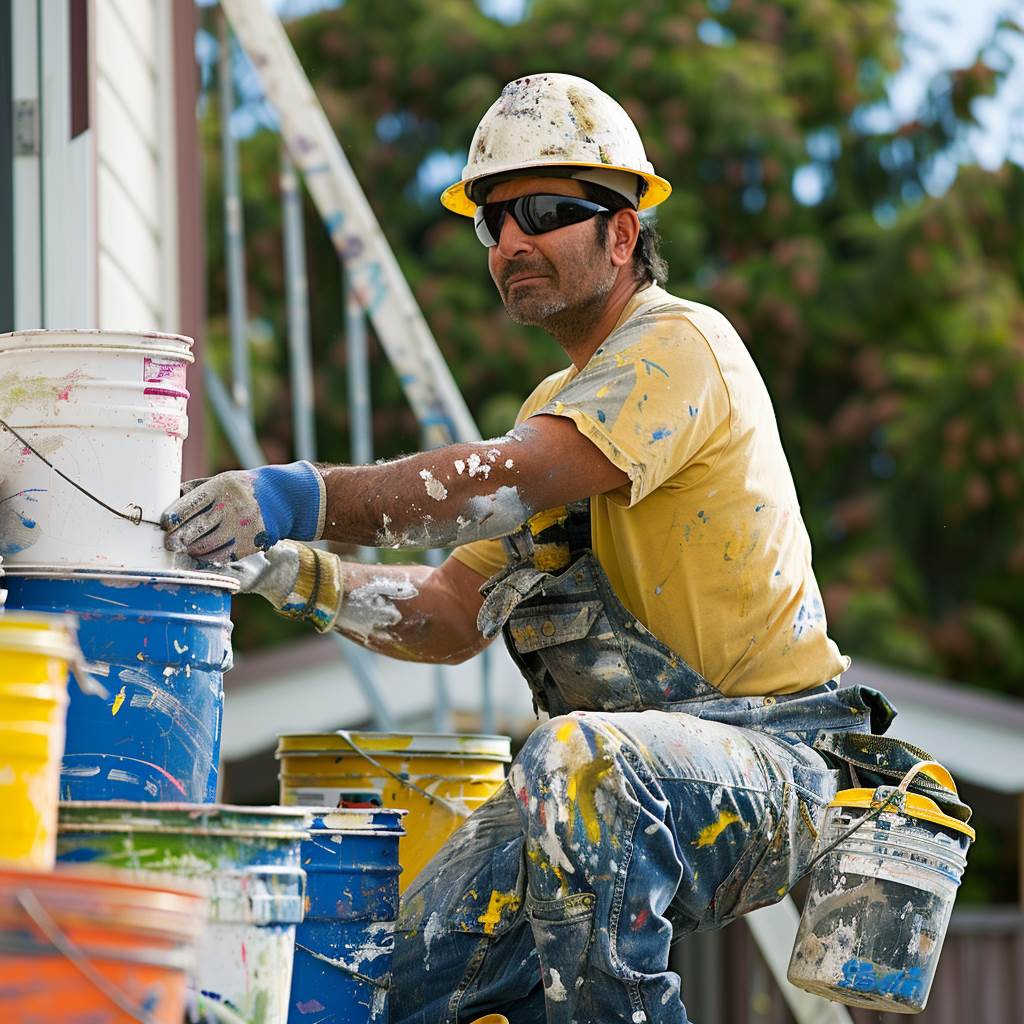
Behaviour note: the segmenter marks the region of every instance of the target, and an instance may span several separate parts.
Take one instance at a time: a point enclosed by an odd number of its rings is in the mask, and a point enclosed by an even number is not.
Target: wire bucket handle
[[[420,794],[430,802],[441,806],[458,819],[465,819],[466,813],[444,799],[429,792],[398,773],[386,767],[364,750],[353,740],[349,731],[340,729],[335,733],[348,744],[353,751],[373,766],[396,781],[404,787]]]

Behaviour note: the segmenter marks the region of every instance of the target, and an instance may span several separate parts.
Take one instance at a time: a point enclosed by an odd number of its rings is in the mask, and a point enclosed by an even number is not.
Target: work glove
[[[339,614],[344,594],[344,581],[341,561],[336,555],[285,539],[264,552],[258,552],[218,568],[218,573],[238,580],[240,592],[260,594],[284,617],[311,622],[318,631],[327,632],[332,628]]]
[[[164,545],[171,551],[185,551],[193,558],[208,565],[236,561],[258,550],[267,550],[282,539],[317,540],[322,534],[326,509],[326,490],[323,478],[310,462],[301,461],[287,465],[269,466],[247,471],[229,471],[213,477],[183,484],[182,495],[164,511],[160,523],[167,532]]]

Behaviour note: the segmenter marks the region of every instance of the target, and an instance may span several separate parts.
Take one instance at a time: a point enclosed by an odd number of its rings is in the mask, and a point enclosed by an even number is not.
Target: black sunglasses
[[[524,234],[531,236],[547,233],[568,226],[584,222],[599,214],[612,212],[609,207],[578,197],[549,194],[531,194],[508,200],[486,203],[477,206],[474,215],[476,234],[484,246],[491,247],[497,245],[506,214],[510,214]]]

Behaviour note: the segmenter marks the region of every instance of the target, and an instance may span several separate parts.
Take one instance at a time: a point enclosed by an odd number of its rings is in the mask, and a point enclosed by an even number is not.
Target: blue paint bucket
[[[50,612],[74,612],[79,622],[78,638],[87,669],[108,689],[105,700],[70,688],[65,749],[59,790],[63,799],[211,802],[216,798],[223,705],[223,674],[231,665],[230,599],[238,584],[228,578],[200,572],[131,573],[17,565],[4,578],[8,608]]]
[[[406,811],[389,809],[343,809],[328,811],[321,809],[307,809],[314,816],[308,839],[302,842],[301,858],[307,877],[306,917],[296,930],[295,949],[288,1024],[358,1024],[387,1019],[387,999],[394,942],[393,930],[399,906],[399,838],[405,834],[401,821]]]

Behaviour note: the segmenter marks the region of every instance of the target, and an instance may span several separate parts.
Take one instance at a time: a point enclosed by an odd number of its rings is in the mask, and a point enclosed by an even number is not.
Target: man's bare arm
[[[509,534],[538,511],[621,487],[629,479],[565,417],[544,415],[531,417],[507,436],[483,442],[452,445],[382,464],[351,467],[321,467],[327,494],[324,537],[338,541],[401,548],[446,547]]]

